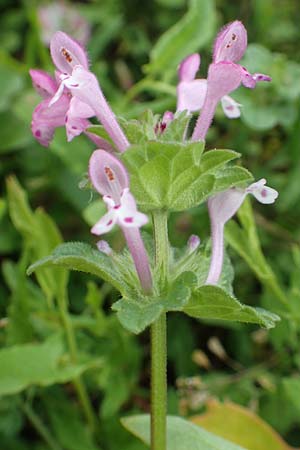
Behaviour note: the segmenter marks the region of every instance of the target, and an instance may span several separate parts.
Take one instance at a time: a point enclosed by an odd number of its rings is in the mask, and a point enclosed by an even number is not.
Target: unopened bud
[[[188,240],[187,246],[190,253],[194,252],[199,246],[201,241],[200,242],[200,238],[196,235],[191,235],[189,239]]]
[[[112,254],[112,250],[108,242],[104,240],[99,240],[96,245],[97,245],[98,250],[103,253],[109,256],[110,255]]]

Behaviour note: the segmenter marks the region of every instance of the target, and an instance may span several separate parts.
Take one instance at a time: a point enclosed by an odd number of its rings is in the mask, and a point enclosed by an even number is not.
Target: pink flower
[[[47,147],[53,138],[56,127],[66,126],[67,140],[70,141],[84,131],[96,144],[106,149],[112,148],[107,142],[93,134],[85,131],[91,124],[87,119],[95,115],[93,110],[87,105],[77,99],[71,98],[66,92],[60,96],[59,101],[53,103],[52,100],[59,86],[58,82],[47,73],[43,71],[31,69],[29,72],[32,79],[33,86],[37,92],[43,99],[41,103],[36,107],[33,113],[31,126],[33,135],[43,146]]]
[[[89,71],[87,55],[82,47],[63,32],[57,31],[51,39],[50,48],[52,59],[60,73],[59,77],[60,83],[58,90],[50,102],[50,106],[55,104],[66,93],[77,100],[85,104],[88,109],[98,118],[120,152],[125,151],[130,145],[115,116],[108,104],[99,85],[97,79],[93,73]]]
[[[106,141],[85,130],[92,124],[87,119],[94,116],[98,118],[115,144],[119,151],[124,151],[129,147],[129,143],[108,104],[93,73],[89,71],[89,66],[87,54],[82,46],[63,32],[59,31],[53,35],[50,44],[50,50],[53,61],[57,69],[56,80],[44,72],[36,70],[30,71],[34,86],[45,99],[36,109],[33,114],[32,127],[33,133],[42,145],[48,146],[53,136],[56,127],[65,125],[69,141],[83,132],[99,146],[107,150],[112,150],[112,146]]]
[[[271,81],[270,77],[266,75],[257,73],[251,75],[246,68],[236,63],[242,58],[247,46],[247,32],[241,21],[234,21],[223,28],[217,37],[214,46],[213,61],[208,70],[207,85],[207,89],[201,112],[197,122],[192,136],[192,140],[204,140],[210,125],[212,121],[217,104],[225,96],[236,89],[242,84],[246,87],[253,89],[258,81]],[[238,113],[236,108],[237,104],[228,106],[228,97],[226,111],[232,111],[235,117]]]
[[[108,232],[117,224],[121,227],[133,228],[137,227],[138,228],[148,223],[148,217],[144,214],[137,211],[135,199],[130,192],[129,188],[125,188],[120,195],[120,200],[118,204],[109,196],[103,196],[103,199],[106,204],[108,208],[108,213],[103,216],[94,226],[91,230],[93,234],[100,235]]]
[[[207,279],[205,284],[217,284],[222,271],[224,247],[224,227],[227,221],[231,219],[241,206],[247,194],[252,194],[260,203],[267,204],[273,204],[278,196],[278,192],[274,189],[264,185],[266,184],[266,179],[262,179],[254,183],[253,183],[245,189],[236,188],[232,188],[213,197],[208,200],[208,208],[211,224],[212,238],[212,253],[210,267]]]
[[[186,110],[189,112],[199,111],[203,106],[207,92],[207,79],[196,79],[196,74],[200,67],[200,55],[195,53],[190,55],[183,60],[180,65],[178,70],[179,82],[177,86],[177,111],[182,111]],[[221,98],[221,102],[223,110],[226,116],[230,118],[236,118],[240,116],[240,105],[232,98],[226,95]]]
[[[123,232],[133,259],[142,286],[145,292],[151,291],[152,285],[152,278],[147,254],[141,236],[139,228],[148,222],[147,216],[137,210],[135,199],[129,190],[129,179],[125,168],[117,158],[103,150],[95,150],[92,155],[89,164],[89,173],[91,181],[96,190],[101,194],[108,208],[108,212],[95,224],[91,231],[97,235],[101,235],[110,231],[115,224],[119,225]]]

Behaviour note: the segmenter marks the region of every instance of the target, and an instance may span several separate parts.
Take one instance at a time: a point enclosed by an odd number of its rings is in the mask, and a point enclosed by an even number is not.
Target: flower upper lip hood
[[[60,72],[70,74],[71,76],[73,68],[77,65],[81,66],[88,70],[89,64],[87,54],[83,48],[80,44],[65,33],[61,31],[57,31],[53,36],[50,43],[50,51],[52,59],[55,65]]]
[[[97,222],[92,229],[93,234],[102,234],[108,232],[116,224],[126,228],[138,228],[147,223],[148,219],[146,215],[137,211],[136,202],[129,190],[129,178],[126,170],[122,163],[114,156],[100,149],[93,152],[89,164],[89,175],[93,185],[102,196],[108,208],[108,213]]]
[[[117,204],[120,200],[120,197],[123,190],[129,187],[129,178],[126,170],[118,158],[107,152],[99,149],[94,151],[89,162],[89,175],[93,185],[98,192],[103,196],[110,196]]]
[[[243,56],[246,50],[247,46],[247,32],[244,26],[241,22],[237,20],[228,24],[221,29],[215,40],[213,52],[213,62],[216,63],[222,61],[230,61],[235,63],[239,61]]]

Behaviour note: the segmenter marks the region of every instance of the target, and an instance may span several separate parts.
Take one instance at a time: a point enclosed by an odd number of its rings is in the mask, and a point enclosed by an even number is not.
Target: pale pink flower
[[[247,46],[247,32],[243,24],[239,21],[234,21],[223,28],[217,37],[214,46],[213,61],[208,70],[207,83],[207,89],[201,112],[197,122],[192,136],[192,140],[204,140],[210,125],[212,121],[217,104],[225,96],[236,89],[242,84],[248,88],[254,88],[259,81],[271,81],[271,78],[267,75],[256,73],[252,75],[243,67],[236,63],[242,58]],[[238,115],[238,104],[234,104],[228,105],[228,98],[227,105],[225,99],[225,109],[226,113],[232,111],[233,117]]]
[[[107,206],[108,211],[93,227],[91,231],[97,235],[101,235],[110,231],[115,224],[119,225],[123,232],[130,252],[132,256],[141,284],[145,292],[150,292],[152,285],[152,278],[147,254],[141,236],[139,228],[148,222],[148,217],[137,210],[135,199],[129,190],[129,180],[127,172],[125,168],[117,158],[103,150],[95,150],[92,155],[89,164],[89,173],[91,181],[96,190],[103,196],[103,199]]]
[[[224,192],[218,194],[208,200],[208,208],[211,224],[212,253],[210,267],[207,279],[205,284],[217,284],[222,271],[224,248],[224,227],[227,221],[233,217],[242,204],[247,194],[252,194],[260,203],[267,204],[273,204],[278,196],[278,192],[274,189],[266,186],[266,179],[262,179],[254,183],[253,183],[245,189],[236,188],[232,188]]]

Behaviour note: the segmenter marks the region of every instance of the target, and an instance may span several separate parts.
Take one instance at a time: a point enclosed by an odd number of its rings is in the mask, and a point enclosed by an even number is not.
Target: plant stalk
[[[167,412],[167,336],[166,313],[163,313],[151,326],[151,450],[166,450],[167,438],[167,428],[166,424]],[[167,212],[159,211],[153,213],[154,236],[155,244],[156,271],[159,277],[161,287],[164,288],[168,280],[169,254],[169,247],[167,221]]]

